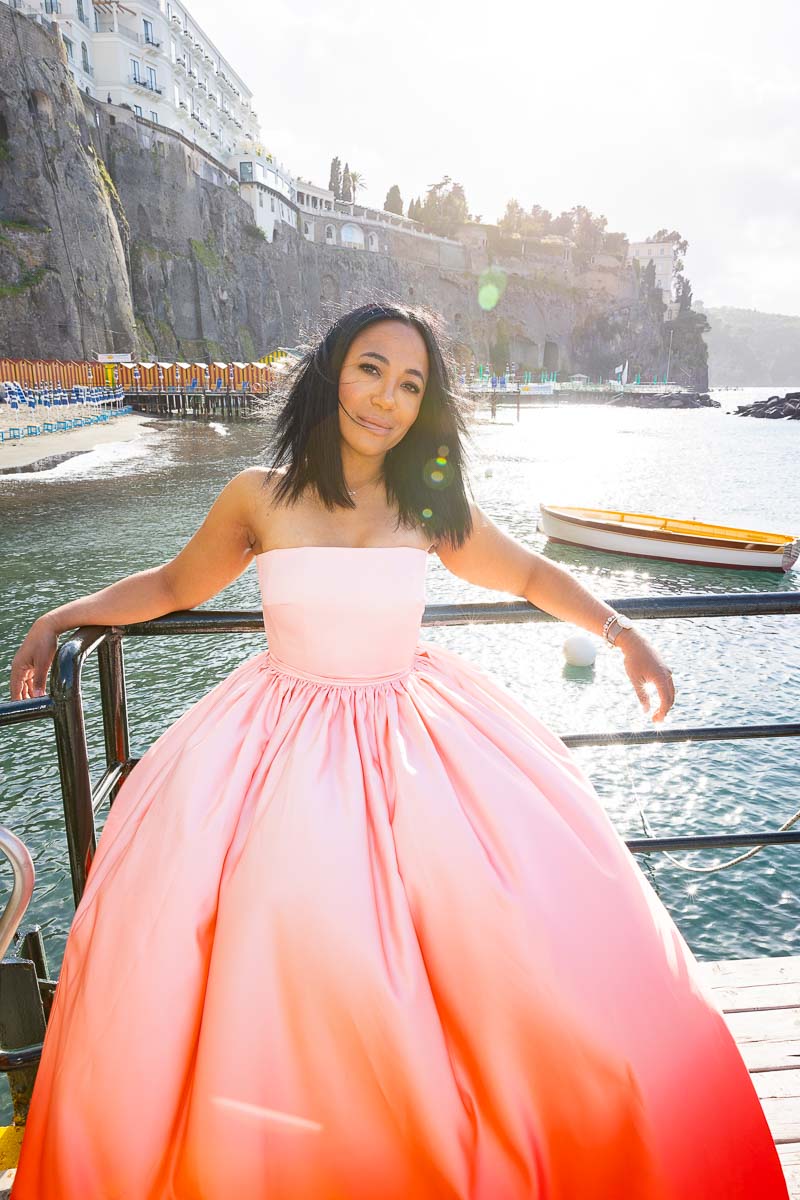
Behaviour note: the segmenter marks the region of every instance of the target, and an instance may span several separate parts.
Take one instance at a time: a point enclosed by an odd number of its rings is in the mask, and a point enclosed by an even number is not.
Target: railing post
[[[81,631],[91,635],[80,642],[73,636],[59,647],[51,672],[54,728],[64,808],[67,839],[75,905],[80,902],[96,847],[96,836],[85,726],[80,687],[83,660],[106,636],[106,629],[98,627]]]
[[[98,662],[104,731],[106,762],[109,769],[117,765],[126,763],[130,756],[125,671],[122,637],[114,631],[98,647]],[[122,780],[112,786],[109,796],[112,805],[121,785]]]

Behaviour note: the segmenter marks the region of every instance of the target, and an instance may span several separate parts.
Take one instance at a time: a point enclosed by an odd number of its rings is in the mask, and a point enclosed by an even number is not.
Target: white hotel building
[[[661,289],[664,301],[669,303],[673,296],[673,267],[675,255],[675,244],[671,242],[644,242],[631,242],[628,249],[628,261],[637,261],[643,272],[650,261],[654,261],[655,271],[655,286]]]
[[[298,221],[294,183],[289,172],[263,146],[250,90],[181,3],[167,0],[3,0],[22,13],[44,23],[56,22],[62,38],[71,72],[79,89],[98,101],[127,107],[139,118],[176,133],[240,181],[242,194],[252,205],[256,221],[271,241],[275,223],[282,220],[297,229]]]
[[[309,240],[339,248],[388,253],[393,233],[410,234],[426,260],[435,252],[464,254],[458,242],[424,232],[417,221],[365,205],[336,200],[330,190],[294,176],[264,148],[250,90],[191,16],[185,4],[172,0],[0,0],[44,25],[55,23],[62,37],[69,67],[78,88],[96,101],[124,108],[135,115],[141,144],[150,144],[158,132],[177,134],[186,148],[194,171],[215,183],[233,182],[252,208],[254,221],[271,243],[281,221]]]

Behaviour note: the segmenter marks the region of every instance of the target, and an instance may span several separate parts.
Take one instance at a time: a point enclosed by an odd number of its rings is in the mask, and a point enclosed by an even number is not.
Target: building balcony
[[[141,40],[146,52],[158,52],[161,50],[162,44],[160,40],[153,38],[143,37]]]
[[[181,56],[177,56],[172,65],[176,70],[181,71],[185,73],[187,69],[185,60]]]
[[[207,86],[205,81],[200,80],[197,85],[198,90],[203,90],[201,91],[207,92]]]
[[[163,95],[163,88],[144,79],[135,77],[131,75],[128,79],[129,84],[147,91],[152,94]]]
[[[134,31],[128,29],[119,24],[117,29],[109,28],[101,28],[98,32],[105,34],[113,34],[120,37],[124,40],[133,44],[138,47],[140,43],[138,34]]]

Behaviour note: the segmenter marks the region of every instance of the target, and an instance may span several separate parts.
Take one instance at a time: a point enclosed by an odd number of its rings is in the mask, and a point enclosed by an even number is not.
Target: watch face
[[[617,618],[618,623],[623,629],[631,628],[634,622],[629,618],[620,614]]]

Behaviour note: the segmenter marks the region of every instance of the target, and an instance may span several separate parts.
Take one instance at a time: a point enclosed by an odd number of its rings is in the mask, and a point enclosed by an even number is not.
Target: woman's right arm
[[[175,557],[162,565],[132,574],[96,592],[68,602],[43,614],[34,621],[11,664],[10,692],[12,701],[44,695],[47,674],[56,651],[58,635],[65,631],[87,625],[113,626],[131,624],[156,618],[169,612],[193,608],[214,596],[241,574],[252,559],[252,514],[257,488],[263,473],[251,468],[241,472],[223,488],[199,529]]]

